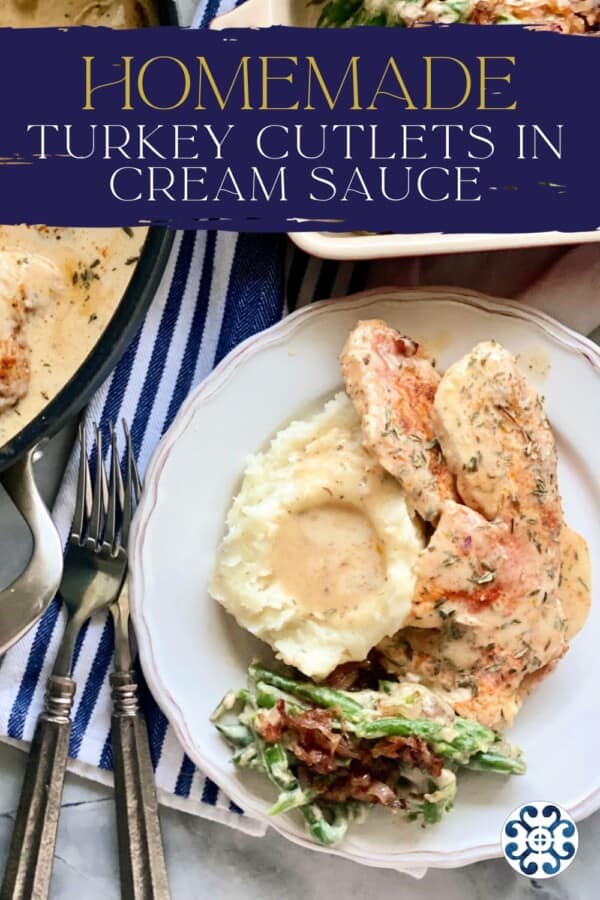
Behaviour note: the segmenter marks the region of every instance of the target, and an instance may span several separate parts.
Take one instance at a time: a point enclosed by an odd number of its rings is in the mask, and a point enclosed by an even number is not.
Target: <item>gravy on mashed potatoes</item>
[[[421,530],[409,513],[401,487],[363,447],[358,417],[348,396],[341,392],[308,420],[293,422],[277,434],[267,449],[249,459],[240,491],[227,516],[227,532],[219,550],[209,593],[233,615],[241,626],[268,643],[287,664],[293,665],[309,677],[324,678],[342,662],[363,660],[374,645],[403,626],[410,610],[414,586],[413,566],[424,543]]]

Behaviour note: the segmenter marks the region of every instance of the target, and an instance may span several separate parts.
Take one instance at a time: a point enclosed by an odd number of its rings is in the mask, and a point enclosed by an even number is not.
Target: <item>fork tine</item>
[[[81,543],[92,507],[91,479],[87,454],[87,443],[84,425],[80,422],[79,429],[80,454],[76,500],[71,532],[71,537]]]
[[[112,432],[112,445],[114,452],[114,456],[116,464],[115,469],[115,475],[117,483],[118,497],[121,513],[122,513],[124,502],[124,487],[120,462],[120,455],[118,451],[118,444],[116,431],[111,424]]]
[[[110,475],[108,489],[108,500],[103,539],[103,543],[110,545],[113,551],[116,551],[117,520],[119,512],[122,508],[123,500],[123,486],[121,476],[116,435],[113,424],[109,421],[109,429],[111,448],[111,454]]]
[[[125,434],[127,445],[130,450],[129,457],[130,455],[132,470],[132,481],[134,492],[134,497],[137,504],[142,491],[142,483],[138,471],[129,430],[126,420],[122,420],[123,429]]]
[[[100,428],[95,424],[96,454],[96,460],[92,507],[87,537],[98,543],[101,541],[107,505],[108,495],[108,489],[105,469],[104,468],[102,434]]]
[[[131,437],[126,421],[122,422],[126,440],[126,468],[125,487],[123,505],[122,538],[122,544],[127,550],[131,522],[135,508],[141,492],[141,484],[135,460]]]

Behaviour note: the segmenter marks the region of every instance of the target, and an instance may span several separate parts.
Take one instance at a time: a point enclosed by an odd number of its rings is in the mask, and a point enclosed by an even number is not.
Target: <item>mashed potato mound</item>
[[[310,677],[325,678],[339,663],[363,660],[376,643],[402,628],[410,610],[414,586],[413,568],[423,544],[422,532],[409,512],[400,485],[382,469],[362,445],[359,419],[349,398],[340,392],[316,414],[304,421],[295,421],[278,433],[266,450],[249,459],[240,491],[227,516],[227,532],[220,547],[209,591],[244,628],[272,646],[280,658]]]

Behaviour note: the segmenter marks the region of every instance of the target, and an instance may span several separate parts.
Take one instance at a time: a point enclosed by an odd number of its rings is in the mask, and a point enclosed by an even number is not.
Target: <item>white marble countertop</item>
[[[566,873],[551,880],[538,883],[516,875],[503,860],[480,863],[460,870],[430,871],[421,882],[391,871],[368,869],[322,854],[314,854],[290,844],[272,832],[265,838],[252,838],[220,825],[168,809],[162,809],[162,821],[173,900],[200,900],[209,896],[223,900],[316,900],[331,892],[337,897],[382,900],[429,900],[440,897],[449,900],[595,900],[600,882],[600,812],[580,825],[579,855]],[[109,900],[120,897],[114,810],[111,790],[68,774],[66,781],[51,895],[54,900]],[[4,866],[20,789],[25,757],[21,751],[0,744],[0,865]],[[14,574],[15,555],[10,544],[24,546],[0,499],[0,533],[4,550],[0,562],[0,581],[5,584]],[[70,437],[68,432],[57,439],[38,468],[38,479],[51,497]],[[190,22],[195,0],[178,0],[183,22]],[[7,558],[13,561],[10,573],[3,561]]]

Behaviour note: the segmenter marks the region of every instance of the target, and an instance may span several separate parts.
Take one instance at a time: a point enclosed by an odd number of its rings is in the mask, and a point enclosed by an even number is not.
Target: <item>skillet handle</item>
[[[0,592],[0,656],[22,637],[42,615],[55,595],[62,575],[63,555],[59,537],[49,512],[36,487],[33,470],[33,458],[37,448],[33,447],[9,469],[0,474],[0,480],[17,509],[26,522],[31,532],[33,541],[33,553],[25,571],[9,586]]]

